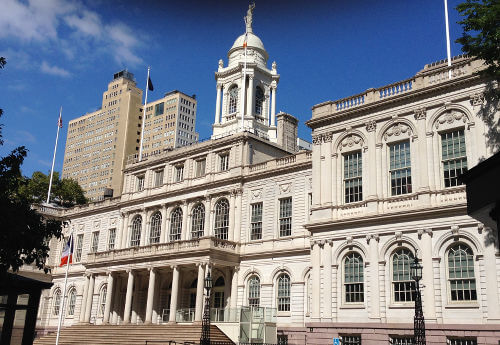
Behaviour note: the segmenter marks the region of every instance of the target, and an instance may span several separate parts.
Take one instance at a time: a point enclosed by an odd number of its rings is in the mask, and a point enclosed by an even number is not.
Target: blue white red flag
[[[61,257],[60,267],[61,267],[68,263],[72,263],[73,245],[73,239],[71,235],[68,240],[63,249],[63,251]]]

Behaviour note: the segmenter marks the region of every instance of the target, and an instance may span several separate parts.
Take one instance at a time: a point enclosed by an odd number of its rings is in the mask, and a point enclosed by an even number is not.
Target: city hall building
[[[124,169],[121,196],[70,209],[60,214],[70,221],[64,234],[75,233],[74,263],[69,270],[66,306],[63,311],[64,327],[82,323],[105,324],[199,324],[202,319],[204,299],[203,280],[209,270],[214,281],[211,295],[212,321],[236,343],[257,342],[299,344],[332,344],[333,338],[341,338],[343,344],[412,344],[415,289],[409,266],[417,255],[424,267],[421,287],[428,344],[497,344],[500,337],[500,258],[496,232],[467,216],[465,187],[457,177],[492,154],[485,135],[489,130],[478,113],[484,101],[485,81],[474,73],[483,67],[481,62],[462,56],[454,59],[450,68],[444,61],[428,64],[411,78],[342,99],[314,105],[308,125],[312,130],[313,150],[297,150],[297,118],[274,110],[280,76],[275,62],[268,69],[268,54],[260,38],[252,32],[251,13],[245,34],[238,37],[228,53],[227,67],[221,59],[216,73],[217,97],[212,140],[153,154],[141,161],[131,158]],[[42,296],[38,328],[56,328],[63,294],[65,268],[53,268],[53,287]],[[244,324],[242,314],[258,309],[265,326],[255,328]],[[56,267],[63,243],[54,243],[52,262]]]

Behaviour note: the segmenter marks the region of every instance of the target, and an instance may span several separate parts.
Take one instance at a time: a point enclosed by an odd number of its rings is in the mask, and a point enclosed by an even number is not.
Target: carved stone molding
[[[254,200],[258,200],[262,198],[262,189],[254,189],[256,190],[251,190],[251,199]]]
[[[458,225],[455,225],[451,226],[451,233],[456,236],[458,236],[460,231],[459,227]]]
[[[351,236],[347,236],[346,239],[346,243],[350,245],[353,243],[353,237]]]
[[[472,106],[481,106],[484,102],[484,94],[482,93],[475,93],[470,95],[470,102]]]
[[[414,110],[414,116],[415,120],[425,120],[426,118],[426,109],[423,107]]]
[[[396,240],[401,240],[402,236],[402,232],[400,231],[396,231],[394,235]]]
[[[292,183],[284,183],[279,185],[279,194],[288,194],[292,192]]]
[[[422,228],[424,229],[418,229],[417,232],[418,237],[421,238],[423,234],[429,234],[427,235],[432,236],[433,232],[432,229],[426,228]]]
[[[374,240],[378,242],[379,240],[380,239],[378,234],[370,234],[366,235],[366,240],[369,245],[370,240]]]
[[[98,220],[93,222],[95,223],[93,225],[95,229],[98,229],[100,226],[100,221]]]
[[[320,145],[322,141],[322,135],[316,135],[312,137],[313,145]]]
[[[354,147],[352,146],[358,145],[363,146],[363,142],[362,138],[357,135],[353,134],[351,134],[343,139],[340,146],[340,150],[341,150],[346,147],[349,148]]]
[[[322,134],[323,141],[326,143],[331,142],[333,137],[333,133],[329,132],[331,133],[327,133],[323,135]]]
[[[387,141],[391,136],[397,137],[401,136],[406,135],[409,137],[412,135],[412,131],[410,127],[407,125],[403,123],[399,122],[397,122],[388,129],[384,134],[384,139]]]
[[[437,120],[435,123],[435,129],[439,129],[440,125],[447,124],[452,124],[456,122],[461,122],[466,123],[467,119],[466,115],[462,112],[454,110],[449,110],[441,115]]]
[[[480,222],[477,226],[478,233],[481,234],[483,232],[484,228],[484,224],[481,223]]]
[[[372,120],[368,121],[365,124],[367,132],[372,132],[376,130],[376,121]]]

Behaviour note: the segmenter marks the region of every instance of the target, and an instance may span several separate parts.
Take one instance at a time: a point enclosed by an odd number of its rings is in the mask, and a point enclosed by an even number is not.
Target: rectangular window
[[[77,234],[75,253],[75,262],[80,262],[81,260],[83,244],[83,234],[79,234],[78,236]]]
[[[475,338],[447,338],[447,345],[477,345],[477,339]]]
[[[361,345],[361,336],[359,335],[344,335],[340,337],[341,339],[341,344],[344,345]]]
[[[164,170],[162,169],[154,172],[154,185],[155,187],[159,187],[163,185]]]
[[[357,202],[362,200],[362,156],[361,151],[357,151],[349,154],[344,155],[344,191],[345,203]]]
[[[280,199],[279,222],[279,236],[282,237],[287,236],[291,236],[292,224],[292,198]]]
[[[444,181],[445,187],[451,187],[463,184],[458,179],[459,176],[467,171],[467,163],[465,139],[464,130],[462,129],[451,132],[441,134],[442,158]]]
[[[389,146],[390,160],[390,168],[389,172],[391,181],[391,196],[400,195],[410,193],[412,192],[411,171],[410,148],[409,140],[404,142],[397,143]]]
[[[164,103],[162,102],[155,105],[155,116],[162,115],[164,112]]]
[[[175,182],[178,182],[183,181],[184,173],[184,165],[177,165],[175,168]]]
[[[262,214],[263,204],[261,203],[256,203],[251,205],[251,240],[258,240],[262,239]]]
[[[288,345],[288,335],[277,335],[277,344],[280,345]]]
[[[139,192],[144,190],[144,188],[145,176],[143,175],[139,176],[137,176],[136,185],[136,191],[138,191]]]
[[[224,153],[219,155],[220,161],[220,171],[227,171],[229,168],[229,153]]]
[[[92,239],[90,252],[92,253],[96,253],[98,251],[99,237],[99,231],[97,231],[92,233]]]
[[[393,345],[414,345],[414,338],[409,336],[391,336],[390,339],[390,344]]]
[[[196,161],[196,177],[200,177],[205,175],[206,163],[206,159],[200,159]]]
[[[112,250],[115,249],[115,242],[116,234],[116,230],[117,229],[113,228],[109,230],[108,245],[108,250]]]

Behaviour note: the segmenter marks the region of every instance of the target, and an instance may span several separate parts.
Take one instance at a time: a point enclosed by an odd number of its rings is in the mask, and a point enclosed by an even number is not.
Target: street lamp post
[[[426,345],[425,332],[425,321],[422,308],[422,304],[421,293],[420,289],[419,282],[422,278],[422,266],[419,262],[419,260],[415,254],[414,261],[410,264],[411,271],[411,275],[415,282],[415,305],[414,328],[414,345]]]
[[[205,279],[204,286],[206,290],[205,302],[204,311],[202,322],[202,332],[200,341],[200,345],[210,345],[210,294],[212,286],[212,280],[209,269],[207,275]]]

